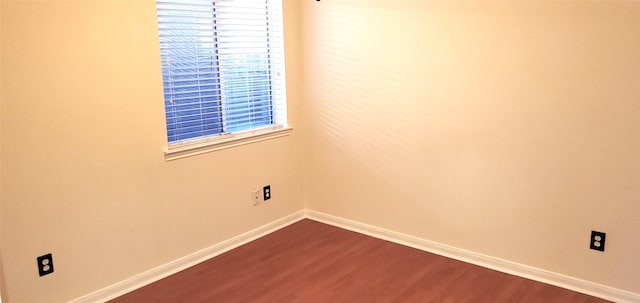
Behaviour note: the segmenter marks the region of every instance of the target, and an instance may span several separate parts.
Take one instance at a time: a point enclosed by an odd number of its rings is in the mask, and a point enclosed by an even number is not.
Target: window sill
[[[236,133],[207,141],[188,144],[184,144],[168,148],[168,150],[164,153],[166,161],[170,161],[202,154],[234,147],[272,139],[287,136],[294,130],[290,127],[286,127],[284,128],[272,129],[256,131],[256,130],[243,133]]]

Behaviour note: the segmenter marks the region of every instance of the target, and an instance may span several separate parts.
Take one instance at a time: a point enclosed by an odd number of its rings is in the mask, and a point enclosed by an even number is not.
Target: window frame
[[[171,141],[169,134],[168,118],[167,114],[169,107],[165,103],[164,112],[165,138],[168,145],[164,153],[165,160],[169,161],[253,143],[287,136],[294,130],[288,124],[286,89],[284,43],[284,20],[282,6],[282,0],[265,0],[265,5],[271,6],[270,1],[275,1],[279,9],[278,20],[276,27],[272,24],[267,24],[266,30],[269,36],[275,29],[280,38],[277,42],[269,42],[269,44],[278,43],[276,49],[279,53],[280,64],[269,65],[268,71],[280,83],[270,82],[268,90],[270,94],[280,89],[281,99],[276,100],[274,96],[269,105],[272,121],[267,125],[234,131],[227,131],[223,129],[220,133],[211,135],[201,135],[196,137]],[[224,117],[229,114],[228,109],[221,106],[219,113]],[[268,46],[267,54],[273,52],[275,48]],[[215,65],[221,64],[219,59],[215,59]],[[167,89],[163,80],[163,94]],[[165,77],[164,62],[162,72],[163,78]],[[212,22],[216,22],[216,17],[212,14]],[[227,101],[222,96],[221,104]],[[218,46],[214,46],[214,51],[218,52]],[[217,0],[210,0],[214,6]],[[225,80],[221,75],[220,81]],[[168,102],[165,96],[164,101]]]
[[[263,128],[247,130],[223,135],[207,140],[200,140],[189,143],[176,144],[175,146],[169,146],[164,154],[166,161],[170,161],[211,152],[222,150],[239,146],[287,136],[291,134],[293,129],[290,125],[285,127],[279,126],[271,126]]]

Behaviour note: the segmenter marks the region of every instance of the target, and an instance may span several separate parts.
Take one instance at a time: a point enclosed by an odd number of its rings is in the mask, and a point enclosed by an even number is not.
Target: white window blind
[[[157,0],[157,9],[162,65],[167,133],[170,146],[187,142],[215,139],[222,135],[251,130],[287,127],[281,0]]]

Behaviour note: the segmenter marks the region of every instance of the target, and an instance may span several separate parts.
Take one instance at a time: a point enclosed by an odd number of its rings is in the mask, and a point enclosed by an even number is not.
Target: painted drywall
[[[302,209],[299,163],[300,157],[297,132],[299,95],[298,2],[285,2],[285,29],[287,46],[289,120],[295,131],[290,136],[168,162],[163,157],[166,139],[155,5],[154,0],[111,0],[100,1],[68,0],[64,1],[2,1],[2,30],[1,207],[2,256],[4,260],[7,291],[6,303],[66,302],[217,243]],[[251,207],[251,190],[270,183],[273,196],[267,205]],[[49,252],[53,253],[55,273],[38,278],[35,257]]]
[[[289,117],[295,129],[291,136],[166,163],[161,155],[166,145],[153,0],[57,1],[1,1],[0,84],[0,247],[5,266],[8,302],[65,302],[174,260],[301,209],[301,198],[308,208],[629,291],[639,292],[640,216],[640,118],[640,10],[637,3],[440,1],[284,0]],[[272,205],[250,208],[250,191],[266,182],[273,186]],[[592,228],[608,232],[607,251],[603,254],[587,250],[588,233]],[[56,273],[39,279],[34,258],[48,251],[54,254]]]
[[[2,193],[2,187],[0,186],[0,303],[1,303],[2,299],[2,295],[6,292],[5,283],[3,264],[2,257],[2,196],[1,191]],[[0,117],[2,117],[2,85],[0,85],[0,112]],[[1,73],[2,60],[0,59],[0,80],[0,84],[2,83],[2,71]],[[0,164],[2,160],[2,143],[0,139]],[[2,59],[2,40],[0,39],[0,57]],[[2,15],[2,6],[0,1],[0,20]],[[2,175],[0,172],[0,184],[2,183]],[[0,122],[0,136],[2,132],[1,129],[2,125]],[[0,34],[2,26],[0,21]],[[1,163],[0,168],[1,170]]]
[[[307,129],[305,197],[307,208],[441,243],[640,294],[640,84],[640,2],[626,1],[417,1],[325,0],[304,2],[302,9],[305,88],[303,114]],[[607,252],[599,253],[588,249],[590,230],[607,231]]]

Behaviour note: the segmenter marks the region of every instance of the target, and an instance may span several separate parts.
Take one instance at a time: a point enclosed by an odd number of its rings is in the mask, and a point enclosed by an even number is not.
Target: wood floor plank
[[[603,303],[607,301],[538,282],[502,273],[345,230],[310,220],[303,220],[294,224],[171,276],[110,301],[111,303],[214,302],[302,302],[306,303],[323,302],[385,302],[394,303],[411,302],[456,303],[519,303]]]

